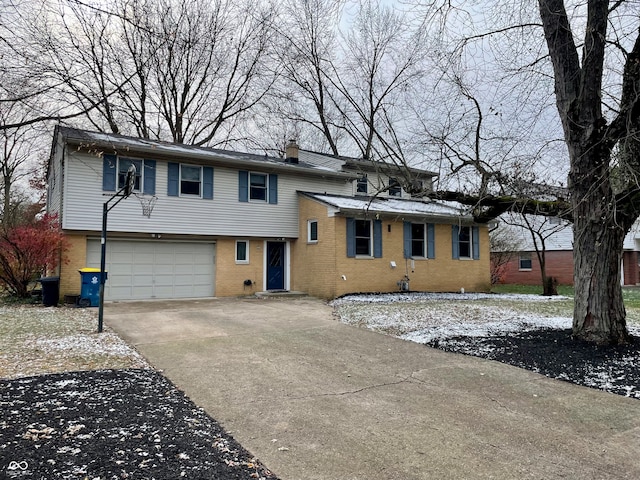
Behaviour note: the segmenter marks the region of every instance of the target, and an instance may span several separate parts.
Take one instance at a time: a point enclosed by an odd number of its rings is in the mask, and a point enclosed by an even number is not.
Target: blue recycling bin
[[[99,306],[100,286],[100,268],[87,268],[89,267],[78,270],[81,276],[81,293],[77,304],[82,307],[88,307],[90,306],[95,307]],[[105,272],[105,282],[107,278],[107,272]]]

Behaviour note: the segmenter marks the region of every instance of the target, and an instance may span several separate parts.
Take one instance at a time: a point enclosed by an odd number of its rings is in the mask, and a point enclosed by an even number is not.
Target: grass
[[[625,286],[622,290],[625,307],[627,314],[627,320],[631,323],[640,323],[640,287],[630,286]],[[542,286],[528,285],[499,284],[492,287],[492,292],[506,294],[508,293],[541,295],[542,291]],[[573,286],[563,285],[559,285],[557,294],[573,298],[574,294]]]
[[[108,330],[100,334],[96,333],[97,328],[97,311],[93,309],[84,309],[64,307],[57,308],[38,305],[24,305],[2,302],[0,306],[0,378],[13,378],[50,373],[84,370],[145,367],[146,363],[134,350],[129,347],[116,335]]]
[[[542,295],[542,286],[538,285],[526,285],[504,284],[497,284],[492,286],[491,292],[504,294],[508,293],[519,294],[523,294]],[[574,293],[573,286],[565,285],[558,285],[558,295],[573,297]]]

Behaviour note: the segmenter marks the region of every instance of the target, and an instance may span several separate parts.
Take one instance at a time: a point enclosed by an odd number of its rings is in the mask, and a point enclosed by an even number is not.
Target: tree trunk
[[[632,223],[616,210],[609,169],[610,152],[599,143],[591,141],[583,143],[578,141],[569,145],[571,157],[580,161],[574,161],[569,175],[569,182],[572,188],[572,201],[574,208],[574,244],[573,249],[575,298],[573,325],[573,337],[599,344],[624,344],[632,341],[626,326],[626,314],[623,302],[621,280],[621,266],[624,238]]]
[[[575,223],[574,246],[574,273],[575,299],[573,325],[573,333],[576,338],[600,344],[621,344],[630,342],[631,338],[627,331],[620,276],[624,233],[620,227],[606,223],[596,224],[580,219]]]

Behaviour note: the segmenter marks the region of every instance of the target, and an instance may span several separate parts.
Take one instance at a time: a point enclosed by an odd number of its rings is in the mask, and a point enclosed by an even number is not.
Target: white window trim
[[[423,236],[422,240],[423,244],[423,256],[413,256],[413,229],[412,232],[411,239],[412,245],[411,254],[412,252],[411,258],[414,258],[418,260],[423,260],[428,259],[428,248],[427,233],[428,227],[426,223],[412,222],[412,225],[416,224],[419,225],[423,225]]]
[[[178,186],[179,196],[189,198],[202,198],[203,194],[203,169],[201,165],[186,164],[180,163],[179,171]],[[182,194],[182,170],[183,166],[198,168],[200,172],[199,179],[200,186],[199,189],[199,195],[193,194]]]
[[[389,189],[388,190],[388,196],[394,198],[402,198],[403,196],[403,190],[401,185],[397,178],[398,177],[389,177],[388,180]],[[397,184],[392,187],[394,188],[398,187],[398,193],[394,195],[391,190],[392,186],[392,180],[395,184]]]
[[[524,255],[519,255],[518,258],[518,270],[520,271],[529,272],[527,271],[532,271],[532,267],[529,268],[522,268],[521,265],[522,259],[528,259],[524,257],[522,256]],[[530,261],[532,266],[533,266],[533,260],[530,254],[528,260]]]
[[[250,262],[249,256],[250,248],[250,241],[248,240],[236,240],[235,243],[235,249],[234,253],[235,257],[235,263],[238,264],[249,264]],[[238,244],[241,242],[246,244],[246,259],[242,260],[238,260]]]
[[[319,235],[318,228],[318,220],[316,219],[311,219],[307,221],[307,243],[310,244],[317,244]],[[316,224],[316,236],[317,238],[315,240],[311,238],[311,226],[312,222]]]
[[[124,160],[140,162],[141,166],[140,171],[136,170],[136,176],[140,176],[140,182],[139,184],[140,188],[136,189],[134,187],[133,192],[139,193],[143,191],[144,185],[144,159],[139,158],[122,156],[122,157],[118,155],[117,159],[116,172],[116,191],[124,187],[119,185],[120,169],[120,164],[121,160]]]
[[[356,243],[355,247],[356,253],[356,258],[366,259],[370,259],[374,258],[374,254],[373,249],[374,251],[373,236],[374,232],[373,231],[373,221],[369,220],[355,220],[358,221],[365,221],[369,222],[369,254],[357,254],[357,236],[354,231],[354,240]]]
[[[470,226],[460,226],[458,237],[458,251],[460,260],[473,260],[473,228]],[[461,251],[460,246],[462,242],[460,240],[460,234],[463,228],[468,229],[469,233],[469,256],[464,256],[459,252]]]
[[[248,201],[255,203],[269,203],[269,174],[261,172],[253,171],[248,172]],[[265,177],[265,200],[259,199],[253,199],[251,196],[251,175],[259,175]]]
[[[355,185],[355,194],[358,195],[368,195],[369,189],[369,185],[368,176],[365,174],[357,179],[356,178]],[[365,187],[365,191],[363,192],[358,191],[358,187],[362,180],[362,183],[363,182]]]

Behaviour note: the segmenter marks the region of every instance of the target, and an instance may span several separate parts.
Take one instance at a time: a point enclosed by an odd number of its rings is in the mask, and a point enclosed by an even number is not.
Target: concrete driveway
[[[330,307],[318,300],[307,299],[221,299],[161,302],[112,303],[105,306],[105,323],[114,329],[209,414],[223,425],[239,442],[284,480],[417,479],[640,479],[640,402],[555,380],[499,363],[440,351],[338,323]]]

